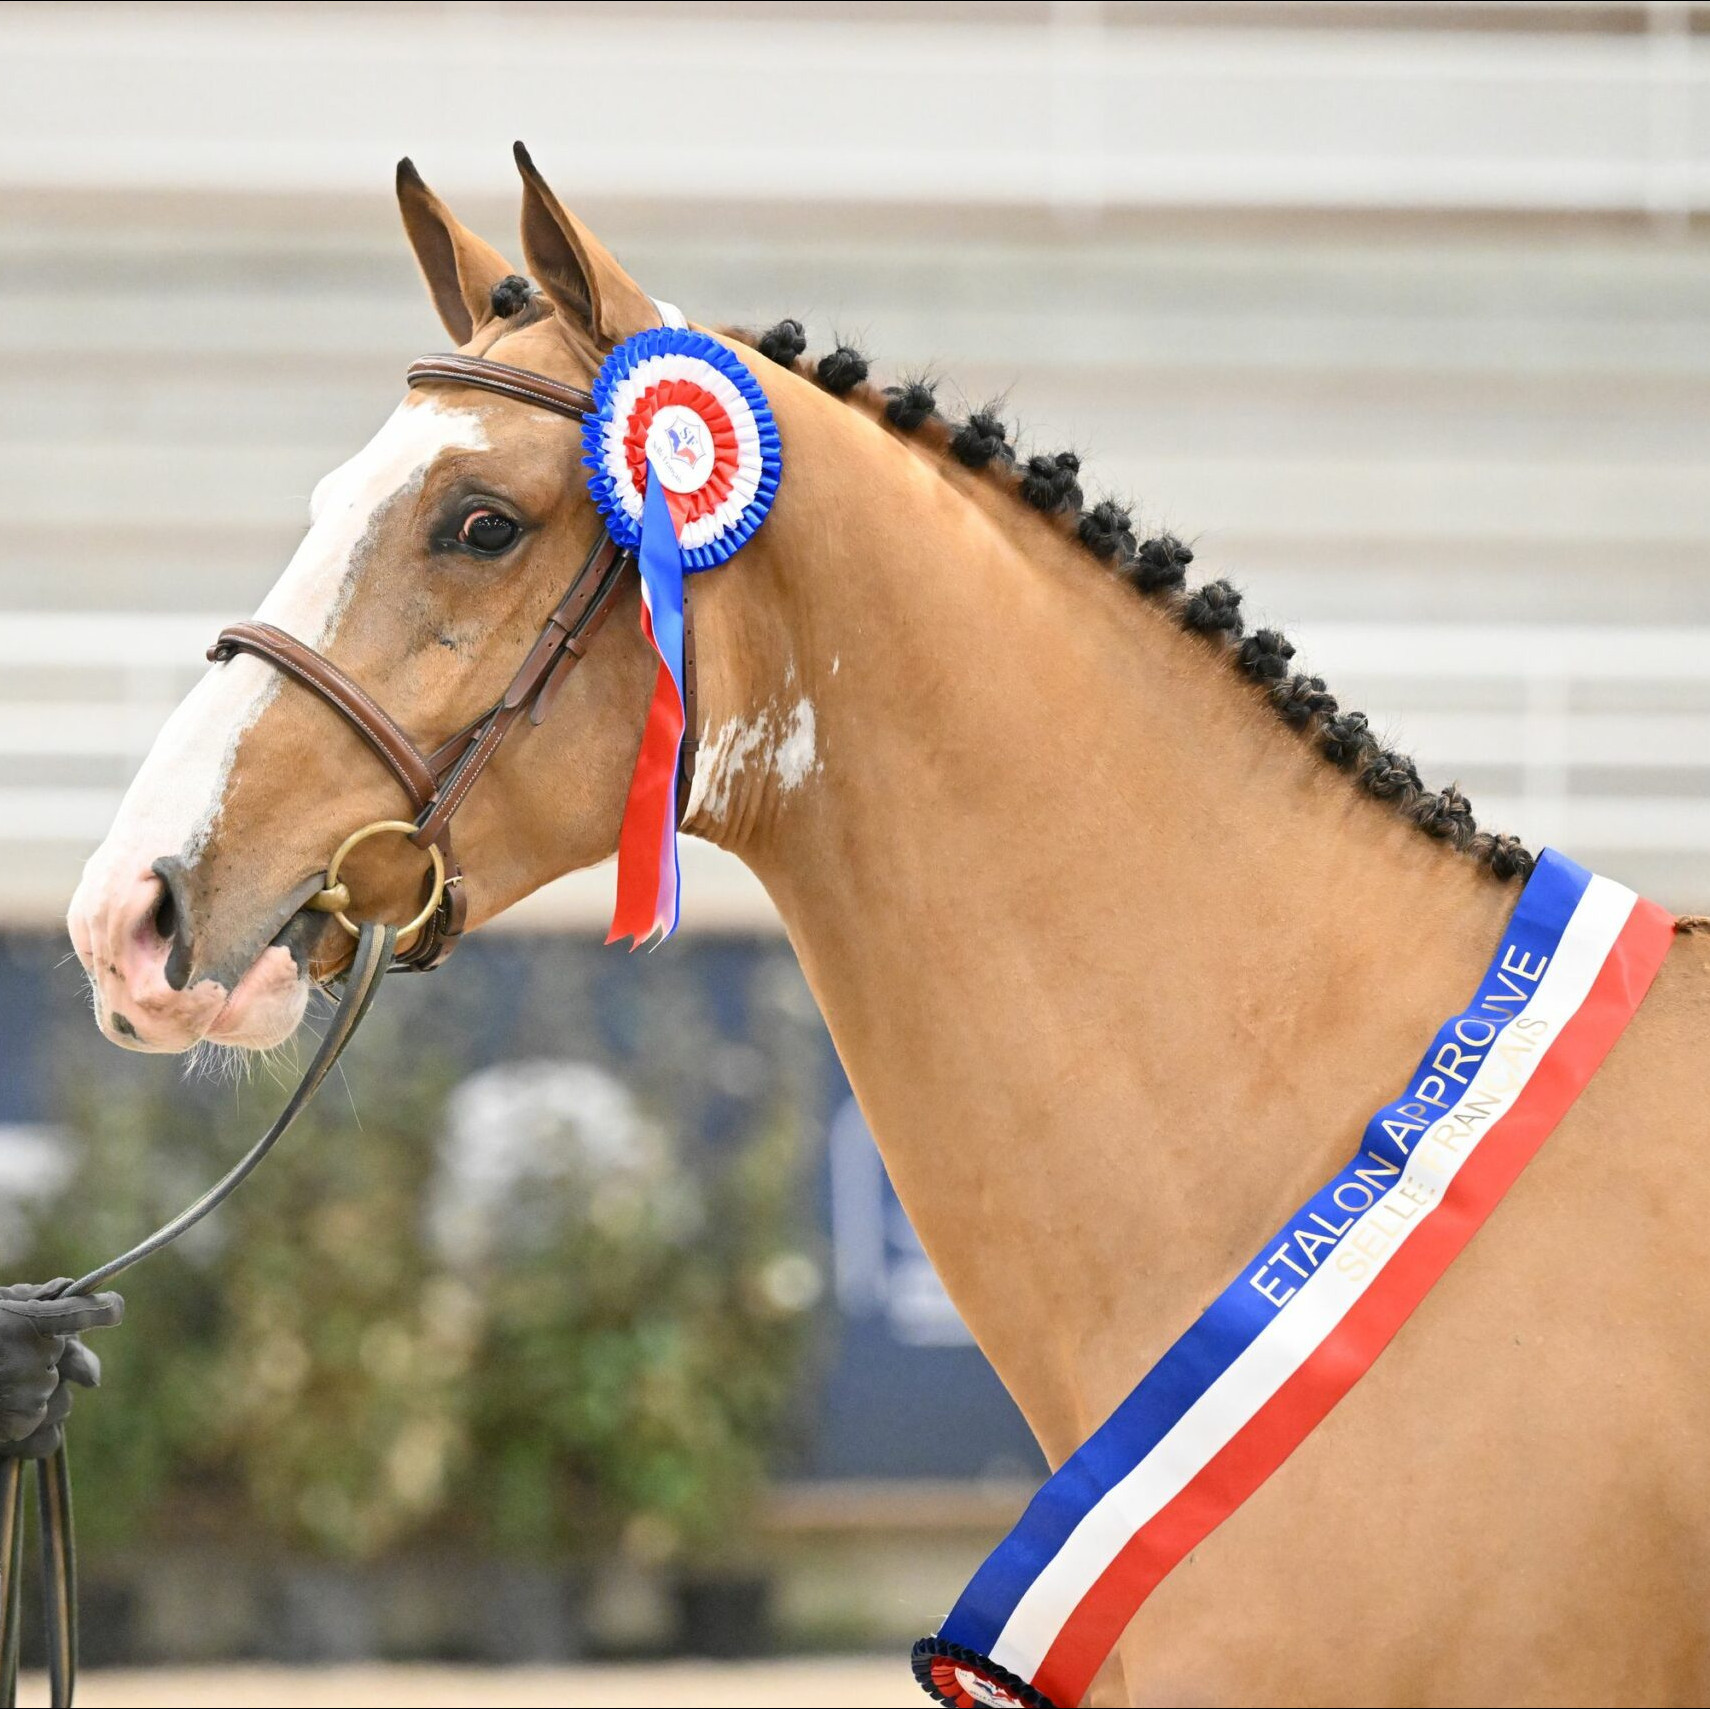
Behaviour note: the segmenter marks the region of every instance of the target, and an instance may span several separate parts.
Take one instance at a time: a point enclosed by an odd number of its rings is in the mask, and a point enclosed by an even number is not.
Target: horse
[[[682,826],[742,859],[774,902],[904,1205],[955,1304],[1056,1467],[1091,1433],[1286,1213],[1348,1156],[1370,1111],[1398,1091],[1431,1029],[1477,984],[1532,861],[1515,839],[1482,831],[1458,789],[1432,790],[1266,628],[1251,632],[1228,580],[1189,585],[1191,550],[1169,534],[1143,539],[1121,502],[1088,499],[1074,454],[1021,453],[996,408],[952,420],[920,381],[880,388],[852,346],[810,360],[798,321],[758,334],[707,329],[753,369],[775,416],[788,467],[768,520],[730,565],[692,579],[699,750]],[[1093,1689],[1095,1702],[1699,1702],[1709,1693],[1710,1185],[1695,1165],[1710,1133],[1710,934],[1684,921],[1637,1019],[1493,1217],[1350,1396],[1142,1607]],[[81,880],[68,919],[106,1037],[133,1050],[278,1043],[349,957],[351,939],[307,903],[348,831],[399,814],[398,786],[347,722],[242,652],[212,666],[166,724]],[[498,696],[600,535],[571,422],[451,380],[411,391],[368,445],[315,488],[306,536],[257,615],[323,652],[425,745],[446,741]],[[555,877],[612,855],[656,674],[633,575],[548,716],[497,751],[457,821],[472,930]],[[553,192],[520,144],[524,275],[457,220],[406,160],[396,180],[404,226],[437,312],[457,350],[585,388],[614,344],[660,321],[654,300]],[[373,838],[351,854],[344,877],[369,916],[415,913],[424,861],[402,838]]]

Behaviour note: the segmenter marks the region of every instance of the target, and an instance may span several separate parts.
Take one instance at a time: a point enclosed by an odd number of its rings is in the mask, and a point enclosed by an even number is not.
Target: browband
[[[433,381],[465,384],[522,401],[580,422],[596,408],[592,394],[537,373],[486,359],[454,353],[442,353],[417,359],[407,368],[406,379],[410,388]]]

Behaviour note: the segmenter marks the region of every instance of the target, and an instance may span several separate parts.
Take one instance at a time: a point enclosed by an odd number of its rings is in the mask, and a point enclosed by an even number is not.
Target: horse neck
[[[1472,991],[1515,895],[1352,789],[1218,655],[990,482],[941,467],[862,413],[791,384],[777,400],[791,461],[773,518],[726,573],[696,581],[703,752],[691,828],[736,850],[775,900],[900,1196],[952,1297],[1055,1460],[1067,1454],[1282,1220],[1352,1150],[1369,1111],[1398,1092],[1432,1027]]]

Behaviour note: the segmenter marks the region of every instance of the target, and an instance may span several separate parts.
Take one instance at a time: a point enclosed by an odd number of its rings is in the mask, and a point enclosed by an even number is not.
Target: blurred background
[[[391,171],[406,152],[467,223],[516,257],[515,136],[649,289],[708,323],[804,318],[815,350],[851,337],[890,375],[927,366],[976,403],[994,395],[1047,448],[1075,444],[1092,479],[1186,539],[1439,782],[1460,778],[1485,824],[1555,844],[1682,911],[1710,901],[1710,6],[1681,4],[277,4],[13,4],[0,9],[0,631],[0,1267],[7,1277],[74,1271],[184,1201],[274,1104],[292,1063],[183,1075],[99,1042],[59,922],[81,863],[218,626],[254,607],[304,528],[308,490],[391,412],[408,358],[444,344],[398,230]],[[107,1339],[109,1389],[77,1416],[90,1663],[727,1657],[897,1648],[878,1670],[737,1676],[736,1700],[910,1701],[900,1646],[933,1626],[1040,1475],[1030,1438],[939,1289],[906,1226],[764,894],[733,863],[688,844],[684,932],[651,958],[602,951],[609,869],[543,892],[431,982],[399,981],[309,1126],[210,1230],[131,1281],[132,1327]],[[682,1663],[634,1701],[706,1701],[707,1668]],[[539,1687],[617,1701],[627,1676],[598,1673]]]

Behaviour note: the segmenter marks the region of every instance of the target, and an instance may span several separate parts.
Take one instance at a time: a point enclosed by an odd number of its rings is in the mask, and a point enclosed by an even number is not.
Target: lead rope
[[[331,1022],[295,1091],[268,1129],[225,1175],[178,1215],[129,1250],[46,1297],[82,1296],[172,1243],[223,1203],[244,1181],[298,1118],[333,1068],[371,1006],[394,956],[399,927],[369,923],[359,927],[355,953]],[[76,1561],[69,1459],[62,1435],[61,1447],[37,1464],[36,1487],[43,1570],[45,1627],[52,1709],[70,1709],[74,1696],[78,1652]],[[25,1486],[21,1459],[0,1461],[0,1707],[15,1709],[20,1646]]]

